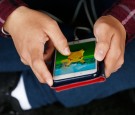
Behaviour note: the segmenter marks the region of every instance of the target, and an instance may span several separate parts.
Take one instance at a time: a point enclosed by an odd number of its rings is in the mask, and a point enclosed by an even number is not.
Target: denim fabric
[[[67,107],[71,107],[78,106],[84,104],[86,104],[96,99],[100,99],[111,95],[127,89],[135,88],[135,72],[134,67],[135,69],[135,63],[134,58],[135,60],[135,54],[134,50],[135,46],[135,40],[132,41],[132,42],[127,45],[126,49],[125,58],[125,62],[121,69],[118,71],[114,73],[104,82],[86,86],[69,90],[57,93],[46,85],[44,84],[40,84],[34,75],[30,74],[31,72],[29,71],[25,72],[24,77],[25,84],[29,100],[33,108],[38,107],[42,105],[47,105],[52,103],[58,101],[62,104]]]
[[[108,78],[106,82],[102,83],[95,84],[78,88],[73,89],[57,93],[46,85],[47,84],[40,84],[29,67],[22,64],[18,55],[15,48],[11,38],[0,38],[0,72],[12,72],[21,71],[23,72],[24,82],[26,89],[27,94],[29,101],[33,108],[39,107],[43,105],[47,105],[55,102],[58,101],[67,107],[77,106],[91,102],[93,100],[109,96],[110,95],[117,93],[117,92],[132,88],[135,88],[135,69],[134,71],[135,65],[135,60],[134,62],[135,56],[135,51],[134,53],[135,45],[135,40],[127,44],[125,52],[125,62],[123,66],[118,71],[114,73]],[[68,38],[72,38],[73,36],[72,34],[71,36],[72,30],[64,28],[65,29],[62,29],[64,33],[66,32],[65,36]]]
[[[13,42],[11,38],[4,38],[0,37],[0,72],[12,72],[21,71],[29,69],[31,69],[27,66],[26,66],[21,62],[17,52],[14,46]]]
[[[135,53],[134,51],[135,47],[135,40],[134,40],[126,46],[125,57],[125,62],[123,66],[118,71],[114,73],[104,82],[103,83],[99,83],[87,86],[86,87],[82,87],[65,91],[58,93],[56,93],[56,95],[58,99],[61,103],[67,107],[76,106],[83,104],[84,104],[88,103],[96,99],[100,99],[111,95],[121,91],[133,88],[135,88]]]
[[[134,62],[135,56],[135,51],[134,53],[135,45],[135,39],[126,46],[125,57],[125,62],[121,69],[118,71],[112,74],[104,83],[100,83],[82,87],[69,90],[57,93],[46,85],[47,84],[40,84],[29,67],[22,64],[14,46],[12,39],[8,38],[0,38],[0,72],[11,72],[22,71],[23,73],[23,77],[26,90],[29,101],[33,108],[39,107],[43,105],[47,105],[55,102],[58,101],[67,107],[77,106],[88,103],[96,99],[103,98],[124,90],[132,88],[135,88],[135,69],[134,71],[135,65],[135,60]],[[70,28],[64,28],[62,27],[63,32],[68,39],[68,41],[74,40],[73,39],[73,30]],[[99,6],[97,11],[99,16],[101,14],[100,9],[102,9],[102,6],[107,8],[106,3],[101,3],[103,4],[96,4],[99,5]],[[101,0],[104,1],[108,1],[106,0]]]

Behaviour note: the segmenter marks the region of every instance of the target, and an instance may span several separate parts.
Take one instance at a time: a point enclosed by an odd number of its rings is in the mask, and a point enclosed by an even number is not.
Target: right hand
[[[52,76],[47,67],[44,61],[50,57],[53,51],[54,47],[62,54],[65,55],[69,55],[70,53],[69,47],[66,39],[59,28],[59,27],[55,20],[54,20],[47,15],[43,13],[33,10],[23,6],[22,6],[13,11],[7,19],[4,25],[4,29],[10,34],[12,38],[18,53],[23,63],[29,65],[38,79],[41,83],[46,83],[51,86],[53,83]],[[44,51],[44,45],[47,45],[47,47],[46,51]]]

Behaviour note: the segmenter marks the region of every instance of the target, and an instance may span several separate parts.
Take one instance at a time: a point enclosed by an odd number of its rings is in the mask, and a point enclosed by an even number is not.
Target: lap
[[[40,85],[40,88],[36,90],[42,89],[41,90],[40,93],[41,95],[40,96],[44,98],[44,96],[45,98],[47,93],[50,94],[45,100],[48,100],[49,104],[50,103],[56,100],[61,102],[64,105],[69,107],[72,106],[76,106],[87,103],[95,99],[103,98],[123,90],[129,89],[135,87],[135,74],[134,70],[135,66],[134,62],[135,56],[134,50],[135,48],[135,40],[131,41],[126,47],[125,54],[125,62],[123,66],[118,71],[114,73],[103,83],[99,83],[82,87],[69,90],[57,93],[45,85],[39,83],[36,78],[33,74],[31,75],[32,72],[28,74],[27,75],[25,78],[24,82],[25,82],[27,92],[31,93],[31,97],[33,93],[31,90],[32,88]],[[17,71],[28,70],[28,68],[24,65],[21,62],[13,43],[11,39],[0,39],[0,72]],[[35,98],[39,99],[37,93]],[[34,85],[31,86],[29,85],[30,83]],[[49,100],[53,100],[51,101],[49,103]],[[43,90],[46,89],[46,91]],[[31,80],[34,79],[36,80]],[[34,89],[33,92],[35,91]]]
[[[77,106],[88,103],[96,99],[103,98],[111,95],[121,91],[133,88],[135,88],[135,74],[134,70],[135,66],[134,62],[135,56],[134,50],[135,46],[135,40],[132,41],[132,42],[127,45],[125,53],[125,62],[123,66],[116,72],[111,75],[105,82],[101,83],[99,83],[82,87],[76,88],[70,90],[64,91],[58,93],[53,90],[46,85],[42,84],[40,84],[36,78],[37,77],[32,77],[31,74],[26,74],[24,77],[25,84],[28,96],[29,99],[32,104],[34,104],[33,101],[33,94],[34,96],[34,100],[40,101],[43,104],[49,104],[55,101],[58,101],[64,105],[64,106],[69,107]],[[35,92],[37,91],[38,93]],[[31,83],[31,87],[30,85]],[[36,106],[38,106],[37,104]],[[32,89],[34,90],[31,90]]]
[[[13,42],[11,38],[4,38],[0,37],[0,72],[13,72],[22,71],[28,69],[28,67],[23,64],[20,60],[19,56],[14,46]]]
[[[135,72],[134,67],[135,69],[135,63],[134,58],[135,60],[135,54],[134,50],[135,46],[135,40],[132,41],[132,42],[127,45],[125,53],[125,62],[123,66],[116,72],[111,75],[105,82],[101,83],[99,83],[83,87],[78,88],[65,91],[58,93],[56,93],[57,96],[60,101],[66,106],[77,106],[77,105],[89,103],[90,101],[101,98],[109,96],[120,91],[127,90],[125,89],[135,88]]]

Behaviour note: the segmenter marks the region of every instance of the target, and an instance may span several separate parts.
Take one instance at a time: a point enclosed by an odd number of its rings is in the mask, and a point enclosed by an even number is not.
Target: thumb
[[[65,55],[69,55],[70,53],[70,51],[67,40],[61,31],[57,23],[53,23],[53,27],[52,24],[50,28],[48,26],[48,30],[47,33],[50,38],[52,41],[55,47],[61,54]]]
[[[97,40],[95,51],[94,55],[96,60],[101,61],[104,59],[110,47],[111,41],[113,34],[112,36],[112,32],[109,32],[105,31],[105,27],[104,30],[102,26],[95,26],[94,29],[94,34]]]
[[[105,57],[109,49],[109,44],[106,44],[108,43],[101,41],[103,42],[97,42],[94,55],[95,59],[99,61],[102,61]]]

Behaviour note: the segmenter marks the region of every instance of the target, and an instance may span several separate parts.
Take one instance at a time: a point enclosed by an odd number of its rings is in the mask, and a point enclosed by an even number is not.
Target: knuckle
[[[45,83],[46,81],[43,79],[39,79],[40,84],[41,83]]]
[[[110,25],[109,24],[105,22],[98,23],[98,25],[94,30],[95,35],[96,34],[100,34],[102,32],[107,32],[104,30],[110,30]]]
[[[24,51],[20,53],[20,58],[21,62],[25,64],[26,65],[28,65],[29,61],[29,57],[28,53],[27,53]]]
[[[112,60],[116,60],[120,57],[114,53],[113,53],[110,55],[110,59]]]
[[[44,30],[49,32],[53,30],[57,30],[59,27],[56,21],[52,19],[50,21],[49,19],[48,26],[44,25],[44,28],[47,30]]]
[[[54,28],[59,25],[57,23],[55,20],[51,19],[50,22],[49,22],[51,27]]]
[[[108,50],[110,46],[108,42],[106,42],[102,41],[101,43],[100,41],[100,48],[104,48],[104,49]]]
[[[116,49],[114,53],[113,51],[110,55],[111,59],[116,60],[117,60],[121,57],[122,51],[119,49],[117,49],[117,51]]]
[[[22,58],[20,58],[21,62],[26,65],[28,65],[26,61]]]
[[[39,65],[40,59],[39,58],[35,58],[31,60],[32,67],[35,67]]]
[[[36,76],[40,83],[45,83],[45,81],[44,78],[43,80],[41,76],[35,73]]]
[[[112,58],[116,60],[118,60],[121,56],[122,53],[121,50],[114,50],[116,51],[112,53]]]
[[[121,67],[124,63],[124,59],[122,58],[119,63],[119,64]]]
[[[57,22],[53,19],[52,18],[51,22],[53,25],[57,25]]]
[[[99,27],[102,28],[109,28],[110,27],[108,23],[104,22],[103,22],[99,24]]]
[[[63,46],[67,44],[67,40],[63,38],[62,38],[58,40],[60,41],[58,43],[57,41],[57,46]]]
[[[116,51],[115,49],[115,53],[116,57],[120,57],[120,56],[122,53],[121,49],[117,49]]]
[[[104,49],[109,49],[110,46],[109,43],[105,42],[104,41],[102,45],[104,45],[102,46],[106,48]]]
[[[28,54],[26,50],[22,49],[20,52],[20,54],[23,59],[27,59],[28,58]]]

